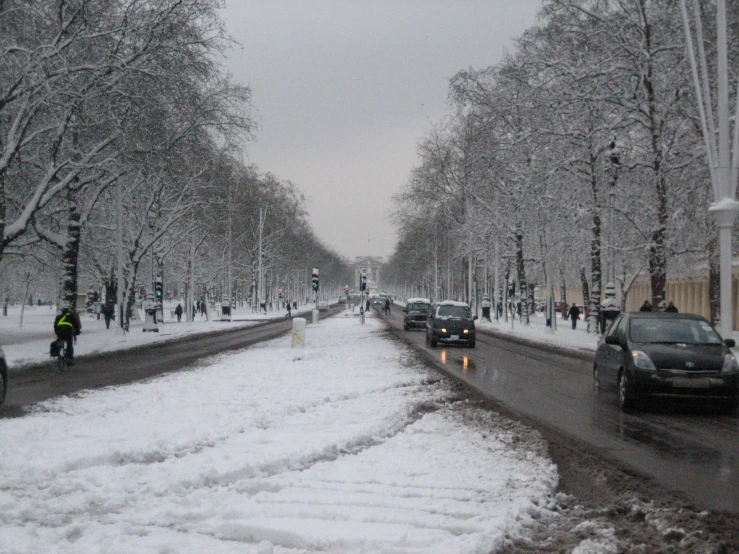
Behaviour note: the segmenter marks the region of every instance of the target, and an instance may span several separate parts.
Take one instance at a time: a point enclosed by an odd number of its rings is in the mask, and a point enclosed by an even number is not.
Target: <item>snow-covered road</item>
[[[525,433],[503,418],[457,401],[449,387],[417,362],[407,348],[384,337],[382,322],[371,318],[363,327],[355,319],[336,317],[308,327],[308,346],[303,350],[289,349],[289,336],[210,360],[189,371],[167,375],[148,382],[94,391],[37,405],[33,413],[23,418],[0,420],[3,449],[0,465],[0,552],[240,552],[418,552],[461,553],[488,552],[521,532],[529,519],[546,509],[559,477],[535,433]]]

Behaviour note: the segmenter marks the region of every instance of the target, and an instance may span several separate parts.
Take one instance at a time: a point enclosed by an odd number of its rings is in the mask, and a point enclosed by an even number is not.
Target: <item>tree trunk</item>
[[[76,307],[78,287],[78,262],[81,233],[81,216],[78,203],[78,192],[73,188],[67,189],[67,208],[68,212],[67,239],[63,249],[63,257],[62,300],[67,303],[74,309]]]
[[[527,299],[528,287],[526,279],[523,249],[523,232],[520,224],[516,229],[515,235],[516,247],[516,261],[519,284],[519,291],[522,313],[521,311],[522,322],[527,325],[530,325],[529,314],[529,308]]]
[[[652,158],[652,170],[655,181],[655,190],[657,198],[657,225],[651,236],[651,242],[649,250],[649,269],[652,292],[652,303],[654,310],[658,309],[665,299],[666,275],[666,247],[665,243],[668,219],[667,206],[667,187],[662,165],[663,159],[663,149],[661,127],[657,105],[657,99],[654,82],[654,64],[651,55],[642,71],[642,82],[646,93],[647,103],[648,127],[651,132],[650,142]],[[647,16],[647,9],[645,0],[640,0],[640,9],[644,24],[643,33],[644,51],[652,54],[652,27]]]
[[[654,309],[658,309],[660,305],[665,299],[666,275],[666,248],[665,243],[668,218],[666,185],[663,177],[660,172],[656,177],[658,180],[658,213],[657,215],[658,225],[652,234],[649,252],[649,264],[650,280],[652,291],[652,303]],[[659,159],[655,164],[660,165]]]
[[[591,153],[591,190],[593,197],[592,227],[591,246],[591,279],[592,287],[587,306],[589,311],[588,330],[596,328],[598,319],[601,298],[602,282],[602,223],[598,206],[597,184],[597,178],[595,172],[596,157]]]
[[[127,294],[125,310],[125,329],[128,330],[131,317],[132,317],[135,304],[135,296],[136,280],[139,262],[131,261],[131,270],[129,274],[129,281],[127,285],[128,294]]]
[[[718,243],[717,236],[715,236],[708,244],[709,287],[709,298],[710,320],[713,325],[718,326],[720,321],[720,259],[718,249]]]
[[[583,295],[583,305],[588,306],[590,302],[589,286],[587,280],[585,268],[581,266],[581,271],[580,273],[582,285]]]
[[[567,303],[567,294],[566,283],[564,275],[564,272],[562,272],[561,277],[561,314],[563,319],[567,315],[565,307]]]

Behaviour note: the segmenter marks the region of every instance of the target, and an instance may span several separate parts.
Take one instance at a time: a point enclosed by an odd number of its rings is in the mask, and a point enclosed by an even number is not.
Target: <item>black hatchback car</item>
[[[739,365],[730,348],[736,346],[733,339],[723,340],[707,320],[699,315],[656,312],[622,313],[599,342],[594,362],[594,382],[596,390],[615,388],[618,392],[619,405],[624,410],[641,400],[654,399],[677,399],[698,400],[720,405],[725,413],[734,414],[739,407]]]
[[[404,313],[404,330],[409,330],[415,328],[424,328],[428,317],[431,312],[431,301],[426,298],[409,298],[403,311]]]
[[[4,402],[7,390],[8,377],[8,373],[6,361],[4,353],[2,347],[0,347],[0,405]]]
[[[476,336],[474,321],[477,317],[471,315],[470,307],[465,303],[453,301],[445,301],[435,304],[426,322],[426,340],[432,347],[436,347],[438,343],[465,345],[471,348],[475,348]]]

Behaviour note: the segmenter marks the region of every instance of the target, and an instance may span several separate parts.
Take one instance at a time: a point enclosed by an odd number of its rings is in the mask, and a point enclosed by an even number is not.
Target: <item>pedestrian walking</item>
[[[482,302],[480,304],[482,311],[482,319],[486,319],[491,322],[491,314],[490,316],[491,306],[492,306],[488,295],[485,295]]]
[[[572,324],[572,330],[576,329],[577,322],[580,317],[580,310],[574,302],[568,311],[568,315],[571,320]]]
[[[678,309],[677,308],[674,304],[673,301],[669,301],[668,305],[665,310],[665,312],[676,313],[678,313]]]
[[[103,307],[103,314],[106,326],[106,329],[109,329],[111,320],[114,314],[114,307],[112,302],[107,302]]]
[[[181,322],[181,318],[183,311],[182,305],[178,303],[178,304],[175,309],[175,313],[177,317],[177,321],[180,322]]]
[[[369,311],[370,309],[370,299],[368,298],[366,302],[366,311]]]
[[[648,301],[650,300],[645,300],[639,311],[642,312],[649,312],[653,311],[652,304]]]
[[[291,318],[291,303],[288,301],[286,304],[287,313],[285,317]]]

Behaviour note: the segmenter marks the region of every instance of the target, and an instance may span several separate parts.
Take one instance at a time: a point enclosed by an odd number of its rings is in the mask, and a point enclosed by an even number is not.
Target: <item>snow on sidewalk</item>
[[[599,334],[595,332],[587,333],[587,321],[579,320],[576,329],[571,329],[571,321],[562,319],[557,314],[557,329],[546,328],[546,318],[544,312],[536,312],[530,315],[530,325],[523,325],[517,317],[512,326],[510,319],[506,322],[503,318],[490,322],[480,319],[476,321],[476,327],[482,330],[488,330],[505,335],[553,345],[583,352],[595,352],[600,338]]]
[[[154,343],[177,339],[192,333],[204,333],[249,327],[267,319],[283,317],[287,311],[279,310],[266,314],[252,312],[248,309],[240,309],[235,311],[232,322],[223,322],[211,319],[207,320],[198,313],[194,322],[188,323],[183,320],[179,323],[167,316],[176,304],[165,306],[165,322],[159,326],[159,332],[142,332],[143,321],[131,321],[130,332],[123,336],[119,335],[113,320],[110,329],[106,329],[104,319],[81,314],[82,332],[75,347],[75,357],[134,348]],[[27,365],[40,363],[49,360],[49,344],[54,338],[53,327],[56,311],[48,306],[26,306],[23,316],[23,327],[19,327],[20,319],[20,307],[14,306],[9,308],[7,317],[0,316],[0,343],[6,355],[11,373],[20,369]],[[297,312],[293,311],[293,316],[306,309],[309,313],[313,306],[307,306]]]
[[[149,381],[87,392],[40,403],[26,417],[0,420],[4,447],[0,462],[0,552],[241,553],[366,552],[487,553],[505,543],[505,536],[519,536],[526,524],[546,510],[559,476],[536,433],[455,398],[446,383],[420,364],[407,347],[387,340],[382,320],[369,319],[363,327],[357,319],[338,316],[308,327],[306,349],[289,349],[289,336],[208,360],[189,371],[170,374]]]

